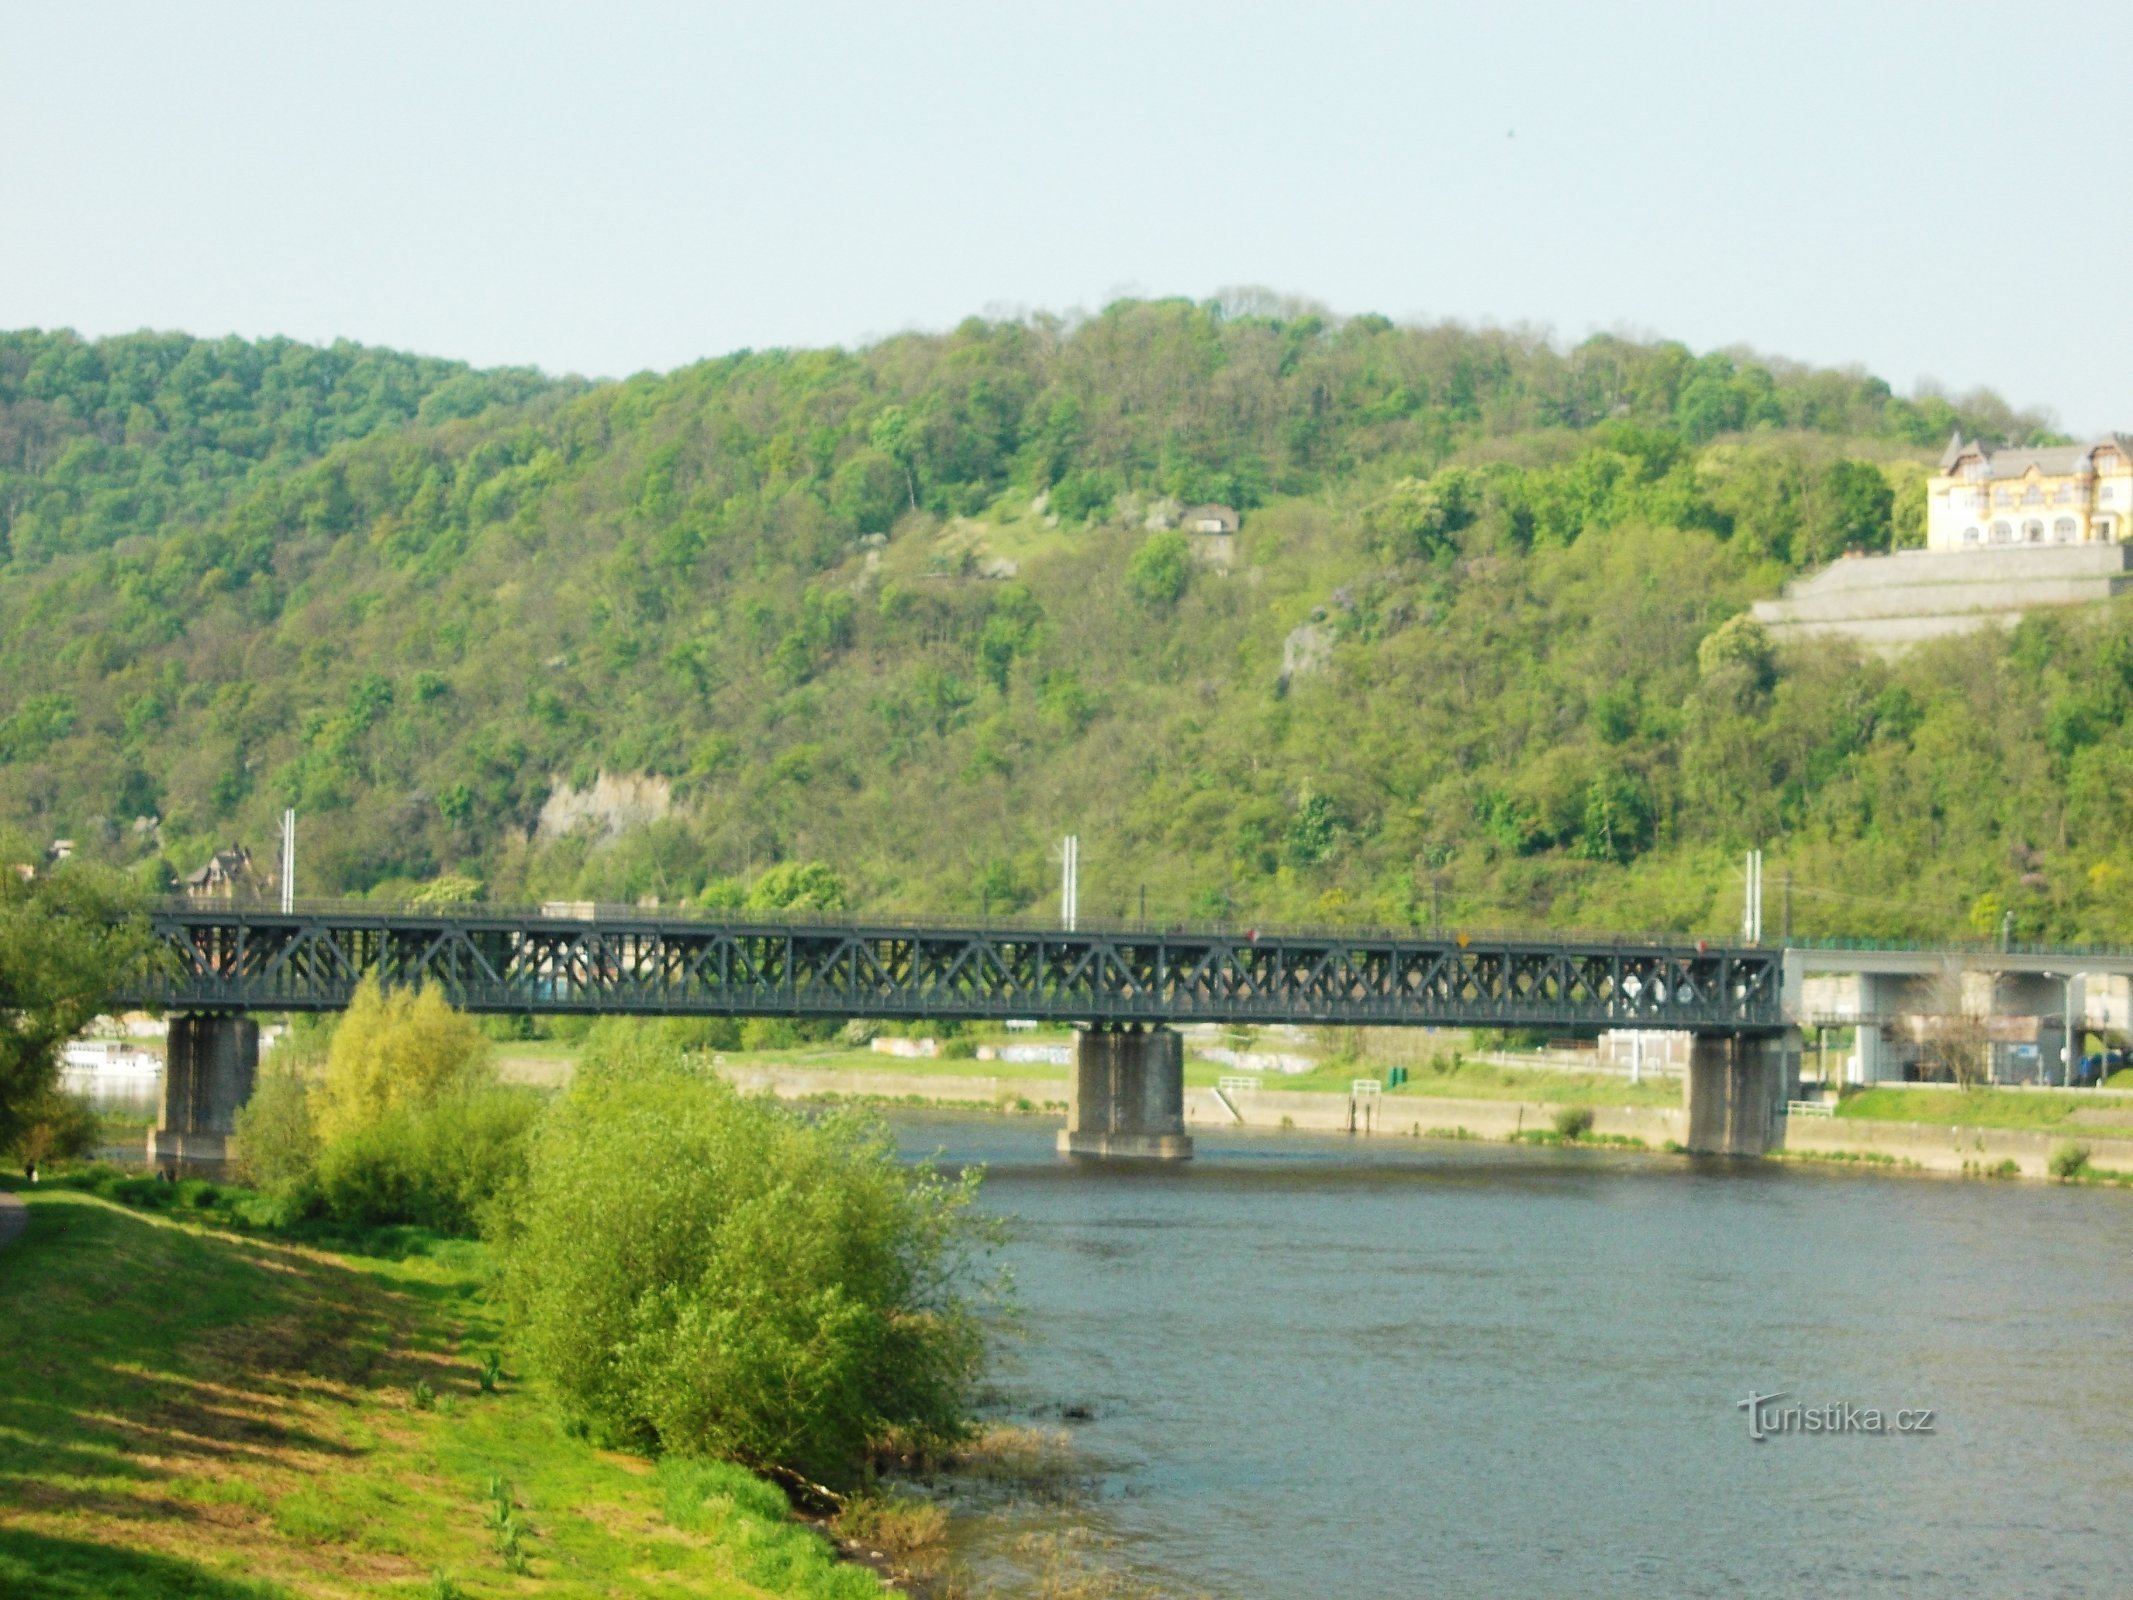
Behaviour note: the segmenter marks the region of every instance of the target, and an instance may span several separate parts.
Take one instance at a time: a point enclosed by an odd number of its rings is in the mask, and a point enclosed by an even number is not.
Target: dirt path
[[[11,1193],[0,1192],[0,1247],[4,1247],[26,1228],[28,1218],[26,1205],[19,1197]]]

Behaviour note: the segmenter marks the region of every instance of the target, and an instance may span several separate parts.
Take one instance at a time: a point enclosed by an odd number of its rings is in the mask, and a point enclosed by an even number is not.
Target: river
[[[1053,1157],[1051,1120],[903,1113],[893,1119],[906,1150],[987,1166],[984,1206],[1005,1218],[1025,1333],[1001,1350],[999,1415],[1070,1431],[1095,1487],[1070,1519],[1094,1528],[1137,1579],[1167,1594],[1300,1597],[1757,1595],[2124,1595],[2133,1583],[2133,1194],[1611,1153],[1295,1135],[1201,1134],[1198,1160],[1173,1167],[1079,1166]],[[1931,1432],[1749,1435],[1751,1390],[1803,1405],[1932,1411]],[[966,1521],[964,1547],[980,1569],[1059,1512],[1036,1508]]]

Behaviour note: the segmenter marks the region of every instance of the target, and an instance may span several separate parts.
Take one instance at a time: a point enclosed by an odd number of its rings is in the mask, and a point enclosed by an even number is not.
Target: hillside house
[[[1194,534],[1221,535],[1234,535],[1240,527],[1240,515],[1230,506],[1219,504],[1204,504],[1188,508],[1181,514],[1180,525],[1184,531]]]
[[[234,844],[228,848],[215,852],[206,865],[183,878],[183,886],[186,897],[196,900],[229,900],[258,898],[265,886],[254,872],[249,850],[241,844]]]
[[[1954,435],[1928,485],[1927,547],[1931,552],[2014,545],[2116,543],[2127,538],[2128,518],[2133,516],[2133,436],[2109,433],[2085,444],[2043,447],[2000,447],[1963,439]]]

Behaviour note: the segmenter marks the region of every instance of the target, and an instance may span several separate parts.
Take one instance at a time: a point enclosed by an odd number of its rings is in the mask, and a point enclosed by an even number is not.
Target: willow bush
[[[853,1477],[869,1444],[892,1432],[945,1442],[961,1437],[982,1357],[980,1252],[990,1233],[972,1211],[976,1174],[952,1182],[927,1165],[904,1165],[879,1120],[846,1111],[815,1119],[733,1089],[654,1036],[596,1038],[570,1091],[550,1106],[532,1140],[525,1184],[505,1240],[506,1290],[523,1354],[597,1439],[640,1449],[725,1459],[832,1483]]]

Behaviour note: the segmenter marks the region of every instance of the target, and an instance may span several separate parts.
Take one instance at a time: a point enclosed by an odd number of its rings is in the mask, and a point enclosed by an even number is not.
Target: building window
[[[1996,521],[1991,524],[1990,537],[1991,542],[1997,544],[2003,544],[2012,542],[2013,532],[2011,525],[2005,521]]]
[[[2106,484],[2101,487],[2099,498],[2106,503],[2112,502],[2115,498],[2115,486]]]
[[[2040,485],[2033,483],[2027,486],[2023,498],[2025,505],[2036,505],[2044,503],[2044,494]]]
[[[2054,538],[2056,542],[2073,542],[2077,533],[2077,523],[2073,517],[2059,517],[2054,523]]]
[[[2114,517],[2098,517],[2093,524],[2095,536],[2098,540],[2106,542],[2114,541],[2116,537],[2116,526]]]
[[[1962,542],[1966,545],[1975,545],[1981,543],[1981,532],[1977,526],[1969,526],[1964,529],[1962,536]]]
[[[1995,492],[1995,504],[2003,507],[2012,505],[2013,501],[2012,492],[2004,487]]]

